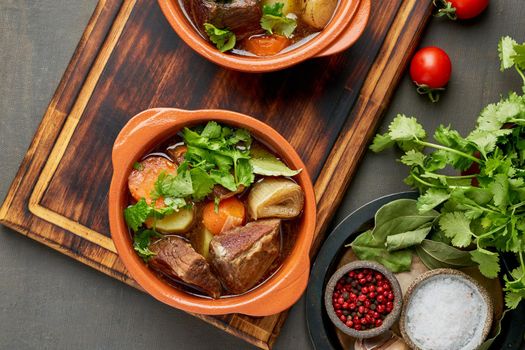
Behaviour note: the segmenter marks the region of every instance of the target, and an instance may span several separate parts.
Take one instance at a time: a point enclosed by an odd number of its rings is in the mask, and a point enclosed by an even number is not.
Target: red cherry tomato
[[[442,90],[446,86],[450,79],[452,68],[451,62],[449,57],[445,51],[436,47],[427,47],[417,51],[412,59],[410,67],[410,75],[415,84],[418,86],[418,92],[422,94],[428,94],[432,101],[436,103],[437,99],[432,93],[438,90]]]
[[[441,0],[442,7],[439,11],[440,14],[445,15],[452,19],[460,19],[464,20],[473,18],[481,14],[487,7],[489,3],[489,0]]]
[[[449,81],[451,75],[452,65],[449,57],[445,51],[437,47],[425,47],[427,48],[420,49],[414,56],[411,62],[410,69],[410,74],[413,81],[419,85],[426,85],[432,89],[443,88]]]

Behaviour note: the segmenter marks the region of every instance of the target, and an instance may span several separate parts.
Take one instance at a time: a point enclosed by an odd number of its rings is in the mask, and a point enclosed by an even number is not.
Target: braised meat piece
[[[180,237],[174,236],[169,236],[150,245],[150,250],[156,254],[149,261],[149,265],[154,269],[170,277],[179,279],[186,283],[196,287],[212,297],[217,299],[221,294],[221,285],[218,279],[212,273],[209,265],[203,256],[197,253],[187,241]]]
[[[235,33],[237,40],[241,40],[252,35],[262,33],[263,31],[260,25],[260,21],[262,14],[260,0],[232,0],[228,1],[200,0],[184,0],[186,9],[189,15],[205,36],[204,23],[209,23],[221,29],[228,29]]]
[[[212,265],[217,272],[221,280],[232,294],[239,294],[245,292],[257,284],[264,275],[275,260],[279,255],[280,247],[279,234],[281,221],[277,219],[271,219],[251,222],[244,226],[234,228],[214,237],[210,243],[210,256]]]

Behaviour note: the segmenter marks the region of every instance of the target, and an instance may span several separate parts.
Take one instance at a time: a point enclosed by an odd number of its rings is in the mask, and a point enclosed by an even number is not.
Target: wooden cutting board
[[[195,53],[179,39],[168,24],[154,0],[101,0],[95,10],[0,210],[0,222],[19,232],[111,276],[138,288],[118,258],[110,235],[107,214],[107,196],[112,170],[110,160],[112,144],[122,126],[135,114],[150,107],[173,107],[189,109],[212,108],[229,109],[251,115],[268,123],[284,135],[299,152],[314,180],[318,204],[318,224],[312,257],[318,249],[330,219],[338,206],[372,134],[401,76],[431,12],[431,0],[393,0],[373,1],[370,22],[362,38],[352,48],[341,54],[321,59],[314,59],[287,70],[268,74],[246,74],[226,70],[208,62]],[[284,313],[258,319],[242,315],[209,316],[194,315],[261,348],[271,348],[286,318]]]

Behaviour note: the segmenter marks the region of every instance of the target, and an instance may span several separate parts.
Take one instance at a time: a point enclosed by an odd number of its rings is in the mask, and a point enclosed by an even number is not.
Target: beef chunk
[[[210,243],[210,254],[212,265],[217,272],[221,280],[231,293],[238,294],[245,292],[256,285],[266,273],[271,265],[279,255],[280,245],[279,237],[280,225],[280,220],[274,219],[262,220],[252,222],[242,227],[237,227],[223,233],[214,237]]]
[[[203,256],[197,253],[187,241],[180,237],[174,236],[169,236],[150,245],[150,250],[156,254],[149,261],[149,265],[154,269],[172,278],[178,279],[199,289],[214,298],[218,298],[221,293],[221,285],[218,279],[212,273],[209,265]]]
[[[210,23],[221,29],[226,28],[235,33],[237,40],[241,40],[252,35],[264,32],[262,31],[260,24],[262,13],[260,0],[232,0],[228,1],[200,0],[184,0],[186,9],[197,28],[205,35],[204,23]]]

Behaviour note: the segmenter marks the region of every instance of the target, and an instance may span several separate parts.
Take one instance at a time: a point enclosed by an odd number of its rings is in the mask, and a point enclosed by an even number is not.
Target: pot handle
[[[326,49],[318,53],[315,57],[323,57],[335,54],[346,50],[356,42],[362,34],[368,22],[371,10],[371,0],[361,0],[353,19],[342,34]]]
[[[296,270],[289,275],[285,277],[286,281],[282,281],[285,287],[278,287],[260,296],[257,301],[243,307],[241,313],[257,317],[272,315],[285,311],[292,307],[300,298],[306,290],[309,278],[310,270],[310,261],[308,256],[305,256],[298,265]]]

